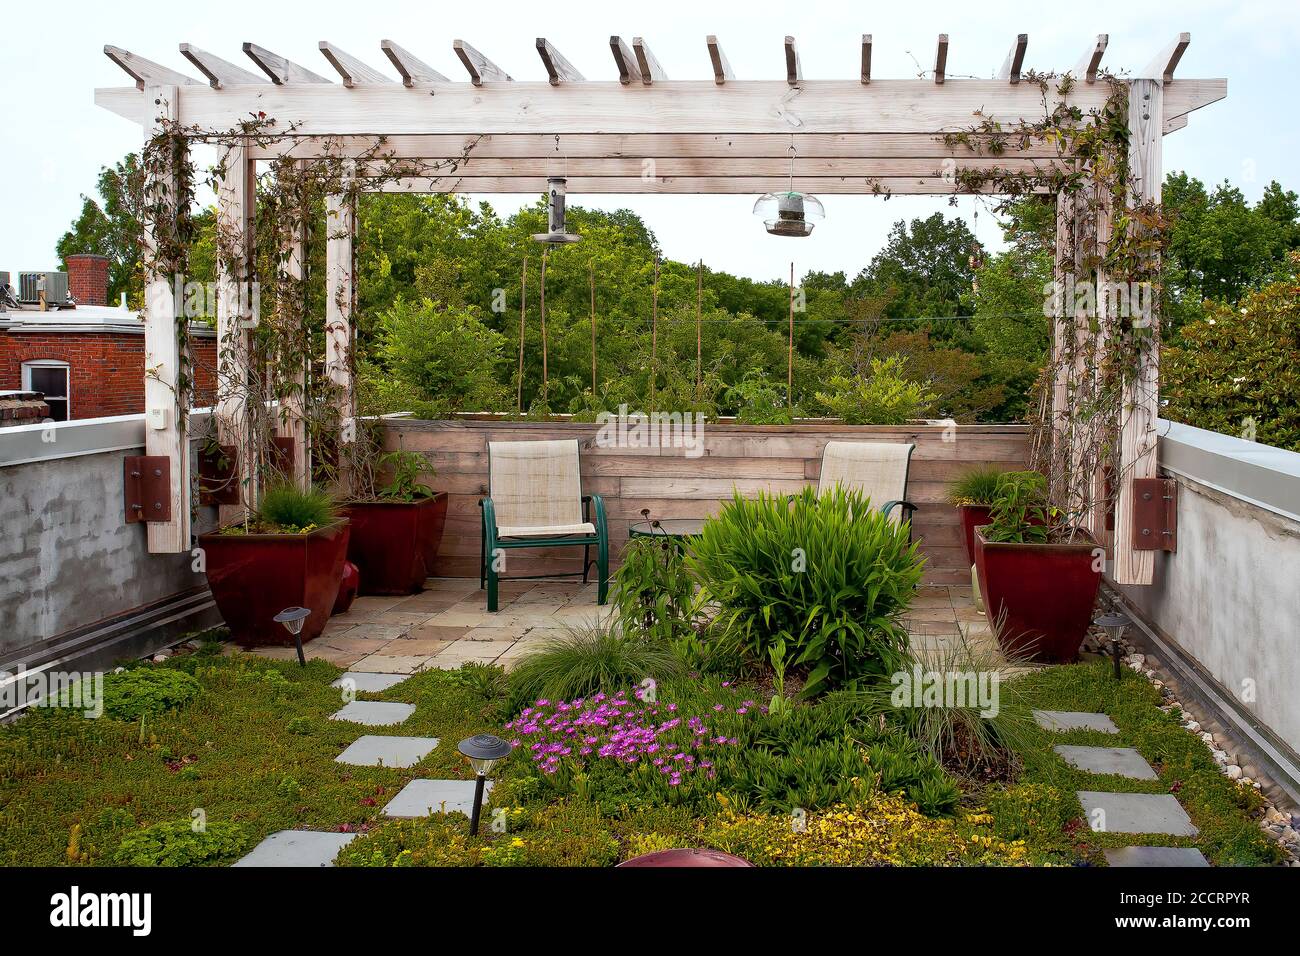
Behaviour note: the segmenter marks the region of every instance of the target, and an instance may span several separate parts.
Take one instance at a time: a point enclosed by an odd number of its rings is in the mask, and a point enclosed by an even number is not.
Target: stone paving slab
[[[394,768],[407,768],[416,764],[438,746],[440,739],[428,737],[409,737],[374,735],[364,735],[356,740],[336,758],[336,762],[364,766],[380,766]]]
[[[1144,794],[1079,791],[1078,796],[1090,828],[1096,832],[1152,834],[1156,833],[1180,836],[1196,836],[1199,832],[1175,797],[1168,794]]]
[[[1053,748],[1066,762],[1079,769],[1096,774],[1115,774],[1133,779],[1150,780],[1158,779],[1156,772],[1136,749],[1062,745],[1058,745]]]
[[[475,780],[444,780],[416,779],[407,784],[384,808],[385,816],[397,818],[422,818],[432,813],[458,811],[469,815],[472,811]],[[485,803],[493,785],[487,780],[485,788]]]
[[[331,719],[375,726],[401,724],[415,712],[415,706],[407,703],[368,701],[352,701],[331,716]]]
[[[339,689],[344,686],[345,681],[352,681],[356,691],[375,693],[384,691],[406,680],[408,675],[355,671],[348,671],[330,685]]]
[[[1210,867],[1209,863],[1200,850],[1192,848],[1160,847],[1125,847],[1103,851],[1108,863],[1111,867]]]
[[[429,659],[427,655],[412,655],[381,653],[373,653],[356,662],[355,668],[362,671],[409,675],[424,669]],[[385,645],[384,650],[397,650],[401,648]]]
[[[1119,733],[1118,729],[1108,715],[1096,713],[1063,711],[1034,710],[1033,715],[1036,722],[1042,728],[1053,731],[1064,731],[1082,729],[1111,733]]]
[[[333,862],[342,848],[355,838],[357,834],[298,830],[286,830],[271,834],[248,854],[235,863],[233,867],[333,867]]]

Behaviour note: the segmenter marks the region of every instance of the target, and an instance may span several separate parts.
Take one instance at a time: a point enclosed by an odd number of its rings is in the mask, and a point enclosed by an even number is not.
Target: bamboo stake
[[[701,400],[702,384],[702,347],[701,324],[702,294],[702,258],[697,265],[697,303],[696,316],[697,350],[697,368],[696,399],[697,403]]]
[[[654,280],[652,290],[652,352],[651,357],[650,408],[646,411],[654,411],[656,403],[655,399],[657,384],[657,309],[659,286],[659,261],[656,256],[654,271]]]
[[[547,406],[548,396],[548,347],[546,317],[545,296],[546,274],[549,249],[544,249],[541,266],[540,289],[540,322],[542,342],[542,357],[543,371],[542,398],[543,406]]]
[[[524,374],[524,359],[526,322],[525,324],[526,305],[527,256],[524,255],[521,279],[521,300],[520,311],[519,344],[517,396],[517,405],[519,414],[522,414],[522,401]]]
[[[597,392],[597,367],[596,334],[595,292],[594,279],[594,265],[589,259],[589,279],[591,310],[591,354],[592,376],[592,393],[594,397]]]
[[[789,297],[789,319],[787,397],[788,407],[793,408],[793,359],[794,337],[794,265],[792,261],[790,268]]]

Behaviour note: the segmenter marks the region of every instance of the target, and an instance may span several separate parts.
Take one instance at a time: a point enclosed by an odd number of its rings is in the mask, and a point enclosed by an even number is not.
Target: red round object
[[[345,560],[337,596],[331,612],[332,615],[342,614],[347,612],[358,594],[360,586],[360,574],[357,565],[350,561]]]
[[[752,868],[752,864],[738,857],[715,850],[692,848],[679,848],[652,852],[627,860],[617,867],[741,867]]]

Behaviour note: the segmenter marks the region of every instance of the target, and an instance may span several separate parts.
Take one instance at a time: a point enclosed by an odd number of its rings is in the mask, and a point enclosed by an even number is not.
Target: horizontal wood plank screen
[[[854,426],[813,424],[793,426],[748,426],[722,423],[703,425],[700,457],[687,457],[683,449],[611,447],[598,442],[599,425],[593,423],[468,420],[434,422],[394,418],[386,422],[386,445],[424,454],[433,470],[422,480],[449,493],[448,522],[434,573],[441,576],[477,577],[480,548],[479,499],[487,492],[487,442],[576,438],[580,444],[584,493],[598,493],[605,499],[615,562],[643,508],[657,518],[705,517],[717,513],[735,489],[748,496],[763,489],[788,494],[818,480],[823,446],[832,439],[915,443],[907,497],[918,505],[913,529],[928,560],[925,578],[927,584],[961,584],[970,581],[958,516],[943,500],[946,484],[974,466],[991,464],[1009,469],[1026,468],[1028,433],[1022,425],[968,425]],[[582,558],[577,549],[541,549],[508,554],[506,576],[579,571]]]

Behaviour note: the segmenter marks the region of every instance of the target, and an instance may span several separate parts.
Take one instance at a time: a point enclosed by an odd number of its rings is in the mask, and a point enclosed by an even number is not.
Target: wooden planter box
[[[412,502],[353,502],[344,507],[344,512],[350,519],[352,528],[346,558],[357,566],[360,576],[360,593],[364,595],[390,595],[414,593],[422,590],[425,579],[431,575],[446,523],[448,500],[447,493],[439,492],[435,496]]]
[[[273,621],[274,616],[287,607],[300,606],[311,609],[300,636],[304,644],[320,635],[329,618],[338,595],[350,530],[348,519],[341,520],[306,534],[265,534],[233,535],[214,533],[199,535],[198,542],[204,553],[207,580],[215,602],[235,641],[244,646],[293,645],[293,638],[283,626]]]
[[[1072,544],[1028,544],[987,542],[977,527],[975,534],[975,561],[981,595],[989,621],[997,630],[999,643],[1005,651],[1029,655],[1036,661],[1057,663],[1074,662],[1092,619],[1101,573],[1095,553],[1097,546],[1090,538]]]

